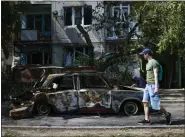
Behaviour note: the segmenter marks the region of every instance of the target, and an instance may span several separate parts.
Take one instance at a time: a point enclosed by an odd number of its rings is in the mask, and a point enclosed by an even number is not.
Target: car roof
[[[99,72],[95,71],[97,72],[70,72],[60,73],[50,74],[49,73],[48,78],[61,77],[59,76],[70,75],[76,75],[74,74],[78,75],[81,74],[90,75],[94,74],[92,75],[97,74],[101,74],[104,72]]]

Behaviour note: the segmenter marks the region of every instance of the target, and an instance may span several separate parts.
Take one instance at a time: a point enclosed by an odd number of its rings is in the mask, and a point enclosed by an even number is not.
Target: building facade
[[[126,3],[118,4],[110,8],[110,13],[105,13],[106,5],[100,5],[105,3],[93,1],[95,2],[88,1],[78,2],[67,2],[63,1],[53,2],[38,2],[34,1],[30,7],[21,17],[22,23],[22,29],[19,35],[19,40],[15,44],[15,54],[19,55],[21,58],[20,64],[36,64],[47,65],[64,66],[72,64],[77,58],[81,55],[89,57],[93,51],[94,58],[98,58],[106,52],[116,52],[118,45],[114,43],[120,38],[116,33],[121,29],[117,26],[123,25],[124,21],[124,14],[130,14],[130,3]],[[105,14],[108,15],[115,16],[121,20],[115,24],[119,24],[111,27],[109,32],[103,27],[97,30],[93,29],[93,24],[98,24],[99,22],[92,15],[95,10],[101,15]],[[85,31],[88,31],[89,36],[94,47],[89,47],[84,37],[75,25],[79,24],[83,27]],[[129,31],[130,27],[126,27],[123,31],[120,31],[122,36],[126,35],[124,33]],[[99,8],[96,7],[100,4]],[[129,25],[133,27],[133,24]],[[118,12],[121,11],[121,13]]]
[[[124,25],[125,16],[131,13],[132,6],[132,2],[122,2],[115,4],[111,7],[108,7],[105,2],[87,1],[76,2],[60,1],[56,1],[50,2],[44,1],[36,2],[38,1],[33,1],[30,7],[21,17],[22,24],[21,28],[21,32],[17,36],[17,41],[13,44],[15,45],[14,52],[14,56],[12,60],[19,59],[19,64],[38,64],[43,65],[66,66],[71,66],[80,56],[91,57],[92,52],[94,54],[94,58],[99,58],[105,53],[111,53],[117,52],[120,45],[118,41],[125,37],[135,24],[134,20],[127,26],[123,27]],[[114,17],[118,20],[114,26],[110,26],[109,31],[103,27],[97,30],[93,29],[93,24],[98,24],[99,22],[92,15],[95,10],[101,15],[110,16]],[[77,27],[78,23],[87,31],[93,46],[91,47],[88,45],[86,40],[82,34]],[[136,63],[128,68],[132,72],[139,67],[139,59],[137,59]],[[124,67],[121,63],[119,66],[120,71],[124,71]],[[136,36],[131,39],[135,40]],[[113,74],[115,78],[118,76]],[[135,30],[138,32],[138,28]],[[169,81],[169,77],[166,81]],[[100,5],[98,9],[98,5]],[[180,74],[180,72],[176,72]]]

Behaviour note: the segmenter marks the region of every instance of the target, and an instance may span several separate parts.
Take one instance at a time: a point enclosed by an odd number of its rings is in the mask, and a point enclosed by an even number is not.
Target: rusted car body
[[[115,88],[104,78],[103,74],[93,70],[91,71],[81,71],[71,72],[71,71],[59,74],[50,74],[45,80],[40,88],[35,92],[34,92],[32,97],[29,101],[33,104],[29,103],[25,109],[25,111],[31,113],[36,112],[41,115],[48,115],[52,111],[60,113],[78,112],[83,113],[116,113],[123,112],[127,115],[134,115],[138,113],[143,108],[142,101],[143,91],[135,90],[130,88],[122,87]],[[17,116],[17,113],[20,114],[19,110],[21,106],[19,106],[10,111],[10,116],[12,117]],[[22,107],[25,107],[23,104]],[[25,116],[20,116],[23,117]]]

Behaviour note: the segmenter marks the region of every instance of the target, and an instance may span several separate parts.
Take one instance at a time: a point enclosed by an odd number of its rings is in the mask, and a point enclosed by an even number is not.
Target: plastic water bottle
[[[158,93],[154,93],[151,97],[152,97],[152,99],[151,103],[152,109],[156,110],[160,110],[160,95]]]

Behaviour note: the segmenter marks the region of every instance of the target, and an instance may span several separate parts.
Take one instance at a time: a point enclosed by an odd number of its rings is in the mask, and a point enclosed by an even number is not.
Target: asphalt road
[[[2,117],[2,125],[21,126],[70,126],[135,126],[139,126],[137,123],[138,121],[143,119],[145,115],[139,115],[133,116],[127,117],[129,116],[111,115],[102,115],[97,114],[93,115],[62,115],[50,116],[44,117],[36,116],[33,118],[26,119],[14,120],[11,119],[6,117]],[[183,103],[163,103],[163,105],[167,110],[168,111],[172,113],[172,125],[178,125],[180,126],[185,125],[185,104]],[[165,120],[164,116],[158,116],[154,115],[150,117],[152,122],[151,126],[165,125]]]

